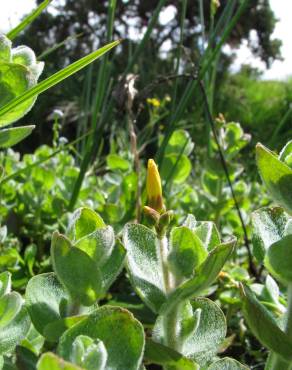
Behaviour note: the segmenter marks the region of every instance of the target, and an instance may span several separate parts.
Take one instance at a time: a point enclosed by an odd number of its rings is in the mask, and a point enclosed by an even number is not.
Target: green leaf
[[[292,268],[291,270],[292,262],[292,235],[287,235],[278,241],[274,243],[270,246],[268,250],[264,261],[266,267],[271,273],[273,275],[285,284],[292,283]]]
[[[292,214],[292,194],[291,190],[292,186],[292,169],[278,159],[278,157],[262,145],[258,143],[256,148],[257,158],[257,163],[261,177],[265,185],[275,201],[285,209],[288,213]]]
[[[17,315],[12,318],[14,319],[9,322],[3,327],[1,327],[0,334],[0,355],[9,352],[13,350],[17,344],[21,342],[24,338],[29,330],[31,324],[28,313],[25,307],[23,305]]]
[[[171,154],[167,154],[169,155],[165,155],[160,171],[161,177],[167,181],[171,181],[177,184],[181,184],[187,179],[191,172],[192,167],[190,161],[187,156],[183,155]]]
[[[107,166],[108,166],[110,170],[116,170],[118,169],[123,171],[127,171],[130,167],[130,163],[126,160],[120,156],[116,154],[109,154],[106,158]]]
[[[284,147],[281,151],[279,155],[279,160],[285,162],[291,169],[292,167],[292,140],[290,140]]]
[[[198,223],[194,215],[190,214],[188,214],[183,224],[183,226],[187,227],[193,231],[195,231],[196,227],[197,227]]]
[[[24,93],[34,85],[36,84],[36,79],[33,73],[27,66],[19,64],[10,63],[6,63],[2,62],[0,65],[0,85],[1,89],[0,100],[0,111],[8,104],[15,99],[20,96]],[[26,113],[30,110],[35,100],[35,96],[23,102],[19,102],[13,111],[11,110],[0,116],[0,127],[7,125],[15,121],[20,118]]]
[[[193,278],[187,281],[177,288],[174,292],[169,295],[169,297],[163,306],[161,307],[160,314],[165,314],[171,311],[174,306],[183,301],[191,298],[197,295],[204,290],[210,286],[216,278],[223,267],[225,263],[233,251],[236,240],[232,238],[229,242],[223,243],[218,246],[211,251],[206,259],[196,272],[196,276]]]
[[[69,296],[63,287],[59,282],[55,274],[53,273],[46,273],[35,276],[29,280],[26,290],[26,305],[35,328],[43,335],[45,335],[45,330],[46,326],[57,321],[63,319],[65,311],[68,304]]]
[[[147,362],[157,364],[163,366],[170,366],[174,369],[193,370],[198,370],[199,366],[196,363],[184,356],[180,353],[168,347],[154,341],[150,339],[146,339],[146,343],[145,352],[144,356]]]
[[[273,351],[277,353],[285,359],[291,362],[292,358],[292,343],[289,339],[287,335],[280,329],[276,321],[269,311],[259,302],[249,288],[245,286],[242,286],[243,310],[244,316],[252,332],[263,345]]]
[[[44,0],[36,9],[27,16],[14,28],[6,34],[7,37],[11,40],[12,40],[22,31],[35,19],[36,19],[43,10],[50,4],[52,0]]]
[[[51,254],[52,264],[55,272],[59,280],[68,291],[73,300],[81,303],[86,306],[92,305],[97,299],[101,291],[101,278],[99,269],[92,259],[85,253],[79,249],[73,246],[67,238],[59,233],[55,232],[52,237]]]
[[[86,315],[77,315],[79,316],[75,316],[63,318],[46,324],[44,328],[44,337],[49,341],[54,342],[58,342],[58,340],[65,331],[86,317]]]
[[[124,230],[123,239],[125,247],[127,251],[127,266],[129,273],[131,282],[141,298],[154,312],[158,312],[161,305],[165,300],[164,285],[163,278],[162,265],[159,252],[159,241],[156,236],[155,233],[145,226],[138,224],[127,224]]]
[[[105,370],[107,359],[107,352],[103,343],[103,342],[98,339],[93,339],[87,336],[81,335],[74,340],[72,347],[72,351],[71,354],[70,361],[82,367],[87,370]]]
[[[105,369],[118,370],[122,369],[133,370],[138,369],[142,361],[144,346],[144,331],[142,326],[127,310],[116,307],[104,306],[95,311],[85,319],[68,330],[64,333],[59,342],[58,351],[61,356],[65,359],[70,359],[74,342],[77,337],[81,335],[87,336],[95,340],[98,339],[102,341],[108,354]]]
[[[100,216],[95,212],[89,208],[83,207],[76,210],[72,215],[68,229],[66,233],[71,241],[75,242],[84,237],[92,233],[98,229],[106,226],[104,222]]]
[[[31,125],[29,126],[22,126],[14,128],[4,129],[0,131],[0,148],[7,148],[15,145],[27,137],[32,131],[35,127],[36,126]]]
[[[194,269],[198,267],[206,258],[208,254],[203,244],[200,239],[196,236],[194,232],[185,226],[181,226],[172,229],[170,236],[170,248],[171,252],[168,257],[171,265],[175,272],[182,276],[187,277],[193,276]]]
[[[114,248],[111,254],[107,260],[101,267],[102,289],[103,293],[106,293],[107,291],[115,280],[122,270],[123,266],[124,268],[124,263],[126,255],[126,250],[118,239]]]
[[[220,239],[220,235],[216,226],[214,222],[204,221],[198,221],[194,230],[195,234],[198,236],[203,243],[205,247],[208,251],[210,251],[215,248],[215,247],[221,243]]]
[[[223,313],[219,306],[207,298],[198,298],[190,302],[194,312],[199,309],[201,310],[199,324],[193,334],[193,335],[187,337],[183,344],[181,352],[186,356],[193,359],[201,366],[205,366],[215,355],[218,351],[226,335],[227,328],[226,325],[226,321]]]
[[[6,326],[10,322],[14,319],[21,309],[23,302],[22,298],[18,293],[14,292],[6,294],[0,298],[0,329]]]
[[[0,297],[1,297],[5,294],[9,293],[11,290],[11,273],[7,271],[6,271],[0,274]]]
[[[115,243],[115,237],[114,232],[111,226],[100,228],[88,235],[87,235],[80,239],[75,243],[75,247],[81,250],[94,260],[98,267],[102,266],[112,253]]]
[[[274,207],[270,208],[262,208],[252,213],[253,237],[252,236],[254,254],[258,261],[262,262],[268,249],[270,245],[279,240],[285,235],[285,228],[288,221],[288,215],[284,212],[282,208],[278,207]]]
[[[244,147],[247,145],[251,138],[250,134],[245,134],[241,127],[239,123],[231,122],[225,126],[225,128],[224,139],[226,148],[225,151],[226,156],[228,160],[229,160],[233,159],[236,154]]]
[[[61,358],[52,353],[48,352],[48,353],[43,354],[37,364],[37,370],[84,370],[78,366],[75,365],[65,361]]]
[[[208,370],[248,370],[248,368],[237,361],[233,359],[226,357],[224,358],[219,360],[215,362],[208,367]]]
[[[165,149],[165,153],[168,154],[176,153],[177,154],[183,154],[187,156],[191,153],[194,147],[194,143],[192,142],[190,134],[185,130],[175,130],[172,134],[169,140]]]
[[[33,87],[30,88],[26,91],[15,97],[0,108],[0,123],[5,120],[6,122],[5,115],[9,116],[13,115],[17,107],[24,103],[28,101],[33,101],[37,96],[45,91],[68,77],[73,74],[77,72],[100,57],[114,47],[118,45],[121,41],[115,41],[97,50],[64,68],[53,75],[42,81]]]

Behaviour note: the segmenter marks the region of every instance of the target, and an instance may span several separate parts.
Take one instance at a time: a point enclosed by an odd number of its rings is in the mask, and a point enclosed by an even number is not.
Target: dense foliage
[[[171,2],[180,16],[165,28],[158,21],[165,2],[99,2],[64,2],[56,16],[43,11],[51,1],[46,0],[14,29],[0,37],[0,201],[0,369],[9,370],[115,370],[163,369],[168,370],[241,370],[252,368],[271,370],[290,370],[292,361],[292,262],[290,252],[292,244],[292,168],[291,115],[291,82],[260,81],[258,73],[245,66],[237,75],[227,74],[226,56],[220,55],[223,43],[236,44],[255,27],[260,38],[257,51],[267,63],[278,55],[277,43],[270,40],[275,20],[267,1],[258,1],[248,7],[247,1],[198,2],[199,7],[192,7],[187,1]],[[92,25],[84,15],[100,21],[98,37],[108,44],[85,56],[94,44],[92,35],[78,44],[78,38],[67,44],[71,53],[53,37],[65,37],[76,16],[81,31]],[[148,26],[140,42],[109,42],[121,28],[126,13],[138,17],[137,27]],[[53,47],[37,58],[34,51],[26,46],[14,47],[14,42],[28,25],[39,32],[37,51],[41,40]],[[28,144],[34,125],[19,126],[20,121],[29,117],[36,123],[41,116],[48,121],[37,127],[38,139],[31,148]],[[172,26],[170,51],[163,58],[158,49],[167,28]],[[41,35],[53,24],[59,25],[62,18],[62,33],[53,28],[49,38]],[[45,91],[66,79],[66,84],[53,95]],[[47,78],[38,81],[48,55]],[[90,64],[85,73],[75,78],[67,78]],[[91,63],[99,57],[103,57],[98,68]],[[194,41],[195,53],[189,53],[187,48]],[[198,59],[196,53],[200,54],[201,69],[194,66]],[[205,34],[196,25],[205,23]],[[202,36],[209,43],[202,48]],[[67,65],[73,56],[79,60]],[[268,149],[266,143],[280,154]],[[40,25],[43,16],[48,21]]]

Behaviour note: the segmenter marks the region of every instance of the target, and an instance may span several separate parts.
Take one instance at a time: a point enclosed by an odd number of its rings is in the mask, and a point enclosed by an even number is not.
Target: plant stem
[[[179,305],[178,305],[163,317],[164,344],[172,349],[179,350],[177,340],[178,336],[177,329],[178,313]],[[161,259],[163,276],[164,282],[164,286],[166,295],[174,288],[175,282],[174,278],[169,270],[167,262],[168,251],[167,238],[163,236],[159,238],[160,255]],[[165,366],[164,369],[167,370],[175,370],[175,367],[171,366],[172,367]]]
[[[172,287],[171,284],[171,279],[170,274],[167,263],[168,249],[167,243],[167,239],[165,236],[161,236],[160,238],[159,236],[159,245],[162,268],[163,278],[164,283],[164,287],[166,295],[169,293]]]

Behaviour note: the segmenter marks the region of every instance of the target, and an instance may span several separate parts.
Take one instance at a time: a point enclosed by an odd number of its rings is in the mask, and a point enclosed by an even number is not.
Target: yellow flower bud
[[[148,203],[147,205],[155,210],[160,213],[164,208],[163,204],[162,191],[161,180],[159,172],[156,164],[153,159],[149,159],[148,162],[147,177],[146,186]]]

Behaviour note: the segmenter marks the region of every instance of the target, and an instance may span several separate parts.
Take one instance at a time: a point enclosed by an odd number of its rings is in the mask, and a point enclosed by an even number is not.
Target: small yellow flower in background
[[[161,103],[159,102],[161,101],[156,98],[148,98],[147,100],[147,104],[148,103],[155,107],[160,107]]]
[[[146,187],[147,193],[147,198],[148,200],[147,205],[156,211],[160,213],[164,210],[162,194],[161,178],[156,164],[154,160],[149,158],[148,162],[147,175]]]

